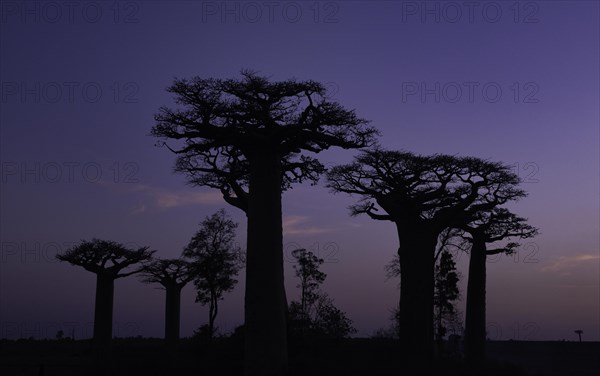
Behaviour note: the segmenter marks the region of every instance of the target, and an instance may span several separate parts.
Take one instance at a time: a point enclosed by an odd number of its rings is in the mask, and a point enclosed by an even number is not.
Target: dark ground
[[[540,342],[518,341],[490,341],[488,345],[488,356],[490,360],[483,370],[467,370],[459,359],[440,361],[434,365],[431,374],[440,375],[527,375],[531,376],[552,375],[578,376],[589,375],[600,375],[600,342]],[[217,338],[210,345],[196,340],[182,340],[175,369],[169,367],[162,341],[157,339],[114,339],[114,358],[113,375],[241,375],[243,348],[241,338]],[[370,375],[401,375],[397,341],[385,339],[346,339],[348,340],[293,343],[290,347],[290,364],[291,376],[302,375]],[[91,357],[89,341],[37,341],[29,340],[11,341],[1,340],[0,345],[0,374],[4,376],[21,375],[94,375]]]

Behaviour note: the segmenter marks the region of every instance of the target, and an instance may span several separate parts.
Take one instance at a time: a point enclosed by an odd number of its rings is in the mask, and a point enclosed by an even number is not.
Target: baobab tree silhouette
[[[464,241],[461,236],[462,231],[454,228],[447,228],[439,235],[437,247],[435,254],[434,261],[436,263],[434,277],[434,314],[438,328],[442,323],[451,324],[455,331],[459,323],[458,313],[455,309],[454,302],[460,296],[449,292],[457,288],[457,284],[461,276],[460,273],[452,274],[455,270],[449,261],[454,265],[454,261],[447,256],[443,263],[441,262],[442,254],[451,254],[451,250],[459,250],[463,249],[461,246]],[[385,267],[386,279],[390,279],[400,277],[401,273],[400,257],[397,252],[393,258]],[[393,330],[395,335],[399,337],[399,306],[392,311]],[[443,346],[438,342],[436,345],[438,346],[437,353],[441,355]],[[436,339],[441,340],[438,336],[439,331],[434,327]],[[438,286],[449,291],[440,293]],[[443,271],[446,276],[439,275],[439,271]],[[444,334],[447,329],[443,328]],[[441,268],[441,264],[445,265]],[[438,321],[442,318],[442,322]]]
[[[471,363],[480,363],[485,360],[486,336],[486,264],[487,256],[503,253],[512,254],[520,244],[512,242],[502,247],[494,249],[488,249],[486,244],[497,242],[509,238],[517,238],[524,239],[536,236],[539,230],[527,224],[525,219],[514,214],[504,208],[495,208],[490,211],[484,211],[477,214],[473,221],[460,228],[471,236],[464,238],[471,244],[470,253],[465,322],[465,353],[467,361]]]
[[[488,210],[509,200],[523,196],[524,192],[514,186],[520,181],[509,166],[472,157],[458,157],[446,155],[421,156],[411,153],[376,149],[362,152],[353,163],[334,167],[328,172],[328,185],[333,191],[361,195],[360,202],[351,208],[353,215],[366,214],[377,220],[388,220],[395,223],[400,245],[398,250],[401,272],[399,325],[402,355],[408,368],[428,365],[433,356],[433,331],[434,268],[435,252],[439,234],[447,228],[470,222],[474,214],[484,210]],[[386,213],[378,213],[378,206]]]
[[[242,79],[177,79],[168,91],[174,94],[180,109],[160,108],[151,134],[174,144],[161,143],[177,155],[175,170],[187,174],[191,184],[213,187],[221,191],[226,202],[243,210],[248,219],[247,242],[245,307],[245,375],[279,375],[287,372],[286,301],[283,280],[283,259],[281,193],[295,182],[315,181],[324,168],[321,162],[301,152],[318,153],[331,147],[359,148],[371,145],[377,132],[353,112],[326,98],[326,88],[318,82],[289,80],[273,83],[251,71],[242,71]]]
[[[143,264],[142,281],[146,283],[157,283],[163,286],[166,292],[165,311],[165,341],[169,351],[174,351],[176,347],[180,331],[180,313],[181,291],[195,276],[193,271],[192,264],[182,259],[153,259]]]
[[[84,241],[60,254],[55,255],[58,260],[67,262],[73,265],[80,266],[96,275],[97,280],[96,287],[94,323],[93,337],[94,351],[97,361],[109,363],[111,352],[114,284],[115,279],[123,278],[141,272],[142,268],[141,263],[150,259],[155,251],[148,250],[149,247],[142,247],[135,249],[130,249],[119,243],[112,241],[102,240],[94,238],[90,241]]]

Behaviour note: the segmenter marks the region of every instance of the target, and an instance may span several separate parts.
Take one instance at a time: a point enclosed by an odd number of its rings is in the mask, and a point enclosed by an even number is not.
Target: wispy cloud
[[[223,202],[221,194],[216,191],[171,190],[163,188],[142,184],[131,184],[126,187],[123,192],[138,196],[138,205],[132,210],[131,214],[138,214],[143,213],[152,209],[169,209],[182,206],[197,205],[217,205]]]
[[[579,255],[567,256],[561,256],[551,262],[547,265],[542,267],[541,270],[545,272],[563,272],[568,271],[575,267],[579,266],[585,263],[592,261],[598,262],[600,259],[600,255],[596,254],[577,254]]]
[[[151,193],[159,208],[170,208],[182,206],[201,204],[217,204],[222,202],[222,197],[220,193],[215,191],[213,192],[180,192],[156,191]]]
[[[310,218],[306,216],[284,216],[283,221],[283,231],[284,235],[311,235],[324,233],[331,232],[332,229],[321,226],[316,226],[308,224]]]
[[[146,206],[144,203],[140,203],[131,213],[134,214],[139,214],[145,212],[147,207]]]

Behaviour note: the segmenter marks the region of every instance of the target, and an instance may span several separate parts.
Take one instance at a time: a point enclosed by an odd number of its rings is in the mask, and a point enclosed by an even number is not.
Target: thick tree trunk
[[[250,376],[258,375],[263,376],[282,375],[287,373],[287,345],[285,297],[283,279],[282,213],[281,208],[281,166],[280,157],[267,147],[258,149],[250,158],[250,170],[248,213],[245,307],[245,375]]]
[[[470,256],[466,306],[465,329],[465,353],[467,361],[471,363],[479,363],[485,361],[486,329],[486,246],[485,241],[474,237]]]
[[[94,339],[94,352],[97,360],[101,362],[107,362],[110,360],[112,333],[113,305],[114,285],[114,279],[112,275],[97,273],[97,280],[95,302],[94,331],[93,335]]]
[[[399,327],[402,357],[406,366],[410,368],[423,369],[427,368],[433,357],[434,316],[433,312],[434,290],[434,265],[435,249],[437,241],[437,233],[429,232],[419,228],[413,224],[397,224],[400,246],[399,250],[401,277],[400,312]]]
[[[166,287],[165,321],[165,341],[167,345],[171,349],[175,347],[179,339],[180,329],[180,307],[181,287],[174,285]]]
[[[172,285],[165,286],[166,291],[165,312],[165,339],[166,355],[171,372],[174,372],[177,362],[177,348],[180,330],[180,299],[182,286]]]

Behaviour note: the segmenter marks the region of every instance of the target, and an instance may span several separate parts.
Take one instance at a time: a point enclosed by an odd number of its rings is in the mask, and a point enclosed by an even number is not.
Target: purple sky
[[[242,212],[224,203],[216,191],[186,186],[184,176],[172,174],[173,154],[153,146],[155,141],[149,134],[158,107],[174,103],[165,89],[175,77],[238,77],[242,68],[253,69],[276,80],[294,77],[326,82],[336,100],[373,122],[382,132],[381,145],[390,149],[477,156],[514,164],[530,196],[509,207],[539,228],[542,234],[521,247],[517,255],[488,262],[488,331],[492,339],[576,340],[575,328],[584,330],[583,340],[600,340],[599,137],[599,5],[596,1],[497,2],[450,3],[442,2],[345,1],[335,2],[298,1],[284,3],[200,1],[81,2],[77,7],[65,2],[6,1],[1,4],[1,192],[0,337],[52,337],[60,328],[79,337],[91,336],[95,277],[82,269],[54,261],[54,255],[80,240],[96,237],[155,248],[161,257],[177,257],[204,217],[223,207],[240,223],[238,241],[244,246],[246,224]],[[353,320],[362,337],[389,325],[390,311],[398,302],[397,282],[385,279],[384,267],[398,247],[393,224],[347,215],[353,197],[330,194],[322,185],[298,186],[284,195],[285,250],[307,247],[326,259],[324,288]],[[116,336],[163,336],[164,292],[129,277],[116,283],[114,320]],[[222,302],[218,324],[225,333],[243,322],[243,272],[235,290]],[[195,303],[193,287],[187,286],[182,299],[182,335],[188,335],[207,320],[207,309]],[[332,150],[320,155],[325,164],[348,162],[355,153]],[[298,297],[291,263],[285,264],[288,298]],[[459,255],[458,264],[463,275],[461,309],[463,313],[468,255]]]

